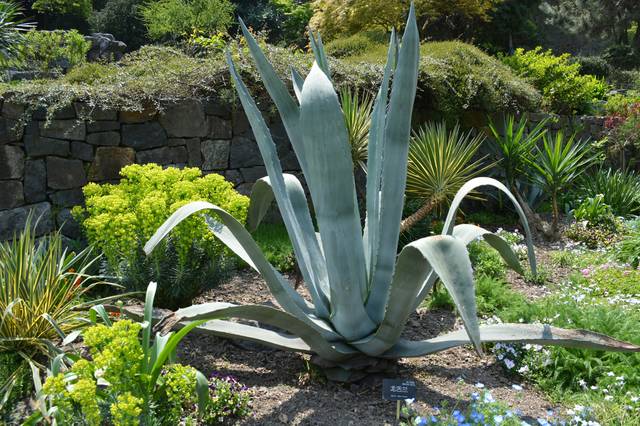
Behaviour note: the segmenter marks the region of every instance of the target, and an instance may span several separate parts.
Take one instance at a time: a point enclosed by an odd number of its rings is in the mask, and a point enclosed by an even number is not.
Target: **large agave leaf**
[[[272,294],[285,311],[295,316],[309,325],[329,340],[335,340],[341,337],[333,331],[329,325],[313,316],[313,312],[303,299],[291,286],[273,267],[265,258],[263,254],[251,236],[242,225],[231,215],[219,207],[207,202],[198,201],[190,203],[180,208],[169,217],[144,246],[144,250],[147,254],[176,226],[183,220],[193,214],[206,210],[213,210],[222,222],[208,218],[209,227],[216,237],[250,266],[261,274],[268,286]]]
[[[409,315],[414,309],[414,303],[424,281],[434,280],[435,276],[439,277],[449,292],[462,318],[469,339],[474,342],[477,350],[481,352],[479,328],[476,306],[475,291],[471,266],[465,244],[451,236],[430,236],[406,245],[399,257],[383,322],[374,336],[351,344],[367,354],[377,356],[393,346],[398,340]]]
[[[326,261],[331,293],[331,320],[336,330],[349,341],[364,337],[373,331],[375,326],[366,313],[364,307],[367,287],[364,254],[351,156],[346,127],[336,92],[328,78],[315,62],[303,86],[300,110],[300,121],[303,132],[304,151],[308,154],[307,170],[305,175],[312,197]]]
[[[305,194],[297,178],[291,175],[283,175],[281,165],[277,155],[277,150],[262,116],[255,103],[237,72],[231,58],[227,55],[230,71],[245,112],[251,125],[269,177],[257,182],[252,193],[249,215],[249,226],[257,226],[265,213],[274,196],[277,201],[286,227],[292,243],[305,284],[308,288],[316,309],[316,314],[322,318],[329,319],[328,284],[328,277],[325,263],[318,243],[315,237],[315,230],[312,223]]]
[[[307,343],[313,352],[326,359],[339,361],[347,358],[357,352],[340,342],[329,343],[323,335],[298,318],[280,310],[268,306],[254,305],[239,306],[227,303],[214,302],[191,306],[176,311],[170,322],[210,320],[235,317],[256,321],[283,329],[299,337]]]
[[[480,337],[483,342],[497,342],[526,343],[588,349],[627,352],[640,352],[640,346],[612,338],[605,335],[589,331],[565,329],[539,324],[508,324],[485,325],[480,327]],[[388,351],[383,354],[383,358],[417,357],[468,344],[470,340],[464,331],[458,330],[432,339],[421,341],[410,341],[402,340]]]
[[[304,83],[304,79],[297,70],[293,67],[291,67],[291,74],[294,91],[295,94],[298,101],[299,103],[301,98],[302,87]]]
[[[451,204],[443,229],[442,234],[452,235],[455,223],[455,217],[458,209],[464,198],[471,192],[481,186],[491,186],[503,192],[512,202],[519,216],[524,228],[530,267],[533,274],[536,274],[536,265],[535,254],[530,230],[527,219],[520,205],[512,193],[501,183],[494,179],[486,177],[479,177],[472,179],[461,187]]]
[[[390,99],[382,149],[380,211],[379,236],[373,239],[378,244],[373,253],[371,291],[367,309],[374,321],[378,322],[382,320],[395,264],[396,252],[403,207],[412,112],[417,84],[419,53],[419,40],[414,8],[412,4],[399,53],[397,67],[395,71]]]
[[[524,273],[518,257],[511,247],[511,245],[501,237],[498,235],[478,226],[469,224],[461,224],[454,227],[452,235],[466,245],[479,238],[482,238],[501,255],[507,265],[512,269],[522,275]]]
[[[378,246],[377,240],[380,234],[379,225],[380,201],[380,179],[382,159],[382,148],[387,111],[387,103],[390,77],[395,65],[395,59],[397,48],[395,29],[391,35],[386,64],[381,85],[377,94],[371,116],[368,145],[367,164],[366,199],[366,217],[364,234],[363,238],[365,246],[365,258],[369,281],[373,275],[372,268],[372,259]],[[377,312],[384,308],[384,298],[380,300],[372,301],[367,305],[367,310],[370,316],[376,316],[371,312]]]
[[[259,73],[267,91],[277,107],[293,148],[304,174],[306,175],[306,157],[302,145],[302,138],[299,120],[299,109],[294,99],[292,98],[285,85],[280,79],[254,38],[245,26],[244,22],[240,19],[240,25],[244,36]]]
[[[331,74],[329,66],[328,60],[325,54],[321,36],[318,32],[317,36],[310,30],[310,43],[312,50],[314,54],[315,60],[318,65],[322,70],[329,80],[331,80]]]

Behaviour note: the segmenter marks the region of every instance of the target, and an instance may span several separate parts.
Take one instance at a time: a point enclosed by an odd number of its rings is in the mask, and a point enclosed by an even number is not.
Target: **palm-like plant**
[[[351,147],[351,154],[354,165],[359,165],[362,169],[366,171],[366,167],[368,148],[368,142],[373,100],[368,94],[360,95],[357,90],[353,90],[349,88],[345,88],[340,91],[340,101],[348,134],[349,143]]]
[[[482,165],[486,156],[473,160],[485,137],[479,134],[474,137],[471,131],[463,133],[457,123],[452,130],[447,130],[446,123],[439,123],[430,123],[420,128],[412,137],[409,148],[406,193],[408,197],[421,200],[423,204],[418,210],[402,221],[401,226],[401,232],[405,231],[427,216],[431,211],[451,201],[459,189],[468,181],[490,168],[492,164]]]
[[[471,343],[481,352],[481,341],[516,341],[619,350],[640,351],[639,347],[590,332],[557,329],[546,325],[507,324],[480,326],[477,315],[472,269],[466,245],[480,236],[497,249],[511,267],[521,270],[517,257],[505,240],[474,225],[453,225],[456,212],[464,197],[479,186],[492,186],[504,192],[513,201],[522,218],[528,237],[531,269],[535,272],[535,261],[527,224],[519,205],[504,185],[490,178],[476,178],[464,184],[452,201],[442,235],[423,238],[406,245],[398,256],[396,251],[403,205],[412,108],[417,84],[419,41],[414,11],[412,6],[401,46],[392,35],[387,63],[372,114],[367,165],[366,222],[362,230],[356,197],[353,166],[344,119],[319,38],[311,37],[316,62],[302,84],[299,78],[293,79],[296,102],[246,28],[241,24],[249,48],[268,92],[276,104],[308,183],[319,229],[316,234],[305,194],[299,181],[293,175],[283,175],[275,146],[265,122],[229,56],[228,61],[238,94],[256,137],[268,174],[254,185],[248,220],[250,226],[256,226],[275,197],[283,217],[312,302],[303,299],[267,261],[247,230],[223,209],[206,202],[196,202],[185,205],[173,214],[144,247],[148,254],[169,231],[188,216],[209,209],[217,215],[207,219],[213,233],[249,265],[261,274],[282,310],[262,305],[241,306],[225,303],[208,303],[180,309],[164,320],[165,326],[184,325],[195,320],[209,320],[198,328],[220,335],[253,340],[284,349],[315,354],[322,359],[330,377],[340,380],[350,379],[354,370],[362,369],[371,361],[420,356]],[[450,294],[462,318],[465,329],[423,341],[407,341],[400,337],[409,316],[428,294],[438,277]],[[222,320],[231,316],[259,321],[283,329],[283,333]]]
[[[560,213],[558,203],[560,192],[577,179],[588,167],[594,161],[595,157],[589,150],[588,141],[576,140],[575,133],[567,138],[561,130],[552,135],[544,134],[542,148],[537,147],[537,156],[529,162],[535,171],[533,178],[549,195],[551,199],[553,216],[552,227],[553,233],[557,234],[558,230]]]
[[[19,46],[23,39],[22,33],[32,29],[36,26],[22,18],[21,19],[22,10],[19,5],[11,1],[0,0],[0,65],[4,65],[19,57]]]
[[[517,196],[519,192],[517,183],[522,177],[527,175],[530,162],[530,158],[534,155],[537,142],[543,137],[546,132],[547,119],[541,121],[534,127],[528,131],[528,119],[523,115],[516,123],[514,115],[508,115],[503,119],[502,129],[498,128],[490,119],[489,128],[493,138],[492,146],[498,159],[500,159],[499,166],[502,170],[508,187]]]

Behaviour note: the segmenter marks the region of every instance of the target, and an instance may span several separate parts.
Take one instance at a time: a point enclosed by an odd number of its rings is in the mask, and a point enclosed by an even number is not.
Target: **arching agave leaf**
[[[478,226],[469,224],[461,224],[454,227],[452,234],[454,237],[460,240],[466,245],[479,238],[483,238],[486,242],[498,252],[508,266],[519,274],[523,275],[524,273],[518,257],[508,242],[498,235]]]
[[[207,210],[211,210],[217,214],[221,222],[208,219],[209,227],[216,237],[251,267],[261,274],[274,297],[284,310],[299,318],[320,333],[327,339],[332,341],[340,338],[327,323],[314,317],[312,307],[308,306],[306,302],[276,270],[270,265],[257,245],[245,228],[231,215],[219,207],[207,202],[198,201],[187,204],[181,207],[169,217],[144,246],[145,253],[149,254],[153,249],[172,229],[189,216]]]
[[[618,340],[602,334],[583,330],[564,329],[540,324],[501,324],[480,326],[480,335],[482,342],[526,343],[598,350],[632,352],[640,352],[640,346]],[[385,358],[417,357],[438,352],[451,348],[471,343],[466,333],[462,329],[435,338],[422,341],[412,341],[402,340],[381,356]]]
[[[531,234],[528,222],[523,210],[512,193],[501,183],[493,178],[483,177],[478,177],[470,180],[461,187],[451,204],[442,232],[443,234],[452,235],[455,223],[455,216],[464,198],[472,191],[482,186],[491,186],[503,192],[512,202],[519,215],[521,221],[524,227],[530,267],[533,274],[536,275],[536,261]]]
[[[293,84],[294,92],[298,101],[299,103],[301,98],[302,87],[304,83],[304,79],[298,71],[292,66],[291,69],[292,82]]]
[[[190,321],[213,320],[223,318],[239,318],[256,321],[280,328],[299,337],[308,344],[312,351],[325,359],[341,361],[358,352],[339,342],[328,342],[323,335],[298,318],[292,315],[272,307],[259,305],[247,305],[241,306],[225,303],[213,302],[188,307],[177,310],[169,319],[172,323]]]

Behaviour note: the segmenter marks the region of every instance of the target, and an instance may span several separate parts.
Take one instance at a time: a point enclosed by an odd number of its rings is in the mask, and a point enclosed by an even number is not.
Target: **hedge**
[[[46,107],[50,113],[75,101],[83,101],[106,109],[127,110],[141,110],[151,102],[161,108],[163,103],[188,98],[217,98],[230,103],[235,103],[235,93],[231,85],[223,53],[218,52],[203,58],[190,57],[171,47],[146,46],[128,55],[117,64],[86,64],[73,69],[69,74],[56,80],[45,80],[0,84],[0,97],[33,107]],[[470,109],[490,112],[504,110],[535,110],[540,102],[540,95],[533,87],[514,75],[508,67],[474,47],[460,42],[436,42],[422,45],[417,107],[449,115],[456,115]],[[356,56],[330,60],[337,87],[347,85],[375,93],[381,76],[386,47],[380,45],[368,51],[369,56],[360,60]],[[289,81],[290,64],[302,71],[309,69],[313,58],[309,53],[262,44],[278,73]],[[260,100],[267,101],[265,92],[245,46],[241,42],[231,41],[231,51],[246,81]]]

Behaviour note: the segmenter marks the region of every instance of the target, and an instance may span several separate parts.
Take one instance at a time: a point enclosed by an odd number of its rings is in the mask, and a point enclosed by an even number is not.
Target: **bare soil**
[[[215,372],[232,375],[251,388],[253,393],[253,417],[241,423],[251,425],[394,425],[395,403],[382,400],[381,391],[382,376],[369,378],[357,384],[346,385],[327,382],[318,371],[309,367],[309,356],[272,349],[256,345],[244,345],[239,342],[194,333],[184,340],[179,351],[180,362],[191,364],[207,375]],[[467,405],[471,392],[477,391],[476,383],[483,383],[494,397],[520,410],[529,418],[545,417],[548,409],[558,409],[537,390],[508,376],[491,355],[478,356],[471,347],[460,347],[425,357],[400,360],[397,378],[414,379],[418,387],[417,405],[428,412],[434,407]],[[277,305],[260,276],[248,270],[239,272],[218,287],[199,298],[195,302],[220,301],[243,304],[269,302]],[[461,324],[452,312],[419,310],[410,317],[404,337],[422,339],[460,328]],[[549,293],[547,286],[533,286],[514,274],[507,276],[513,288],[535,299]],[[545,249],[540,249],[540,258],[545,264],[548,257]],[[523,385],[524,391],[513,390],[512,384]],[[557,280],[564,271],[555,271],[552,280]],[[307,297],[303,284],[298,290]]]

